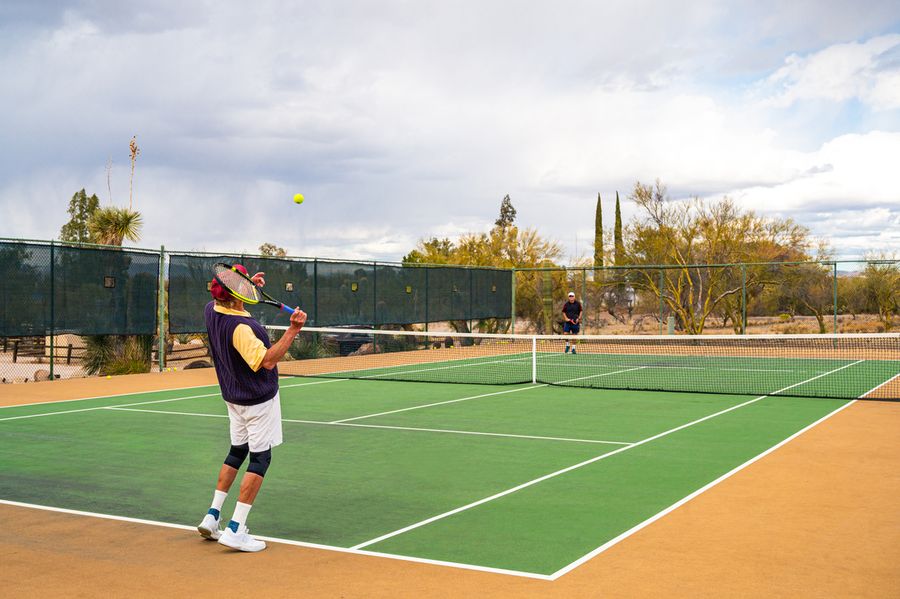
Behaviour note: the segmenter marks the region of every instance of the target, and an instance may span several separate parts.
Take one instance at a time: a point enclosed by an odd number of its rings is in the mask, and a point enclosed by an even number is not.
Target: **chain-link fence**
[[[209,287],[215,262],[243,263],[252,271],[265,271],[269,294],[288,304],[301,306],[309,315],[309,324],[322,326],[409,327],[467,330],[473,328],[508,329],[512,298],[510,270],[492,268],[399,264],[391,263],[193,252],[176,252],[29,240],[0,240],[0,382],[24,382],[98,374],[116,374],[147,371],[152,368],[187,367],[209,363],[204,334],[203,308],[210,299]],[[288,314],[265,307],[247,306],[262,324],[287,325]]]
[[[571,290],[584,305],[582,332],[598,334],[725,334],[882,332],[900,329],[900,260],[725,264],[506,269],[436,265],[404,265],[395,263],[139,249],[27,240],[0,240],[0,382],[21,382],[97,374],[111,374],[208,364],[202,308],[208,301],[212,267],[217,262],[244,263],[252,271],[265,271],[269,293],[287,303],[305,308],[311,325],[497,332],[561,332],[562,305]],[[248,309],[265,325],[286,325],[287,314],[255,305]]]
[[[658,265],[562,268],[515,269],[515,294],[516,332],[560,332],[562,328],[562,306],[568,291],[574,291],[584,307],[583,332],[595,334],[725,334],[886,332],[900,328],[900,259],[879,260],[705,265]]]

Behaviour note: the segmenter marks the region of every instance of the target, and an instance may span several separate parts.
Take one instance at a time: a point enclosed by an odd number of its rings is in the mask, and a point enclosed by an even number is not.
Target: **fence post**
[[[838,283],[837,266],[837,261],[833,261],[833,327],[833,331],[836,335],[838,332]]]
[[[511,311],[510,316],[511,324],[510,328],[511,334],[515,334],[516,306],[516,269],[513,267],[511,270]]]
[[[314,258],[313,271],[313,322],[315,326],[322,326],[319,324],[318,311],[318,262],[317,258]]]
[[[742,278],[742,311],[741,332],[742,336],[746,334],[747,316],[747,306],[746,283],[746,264],[741,264]]]
[[[377,299],[377,261],[373,261],[373,274],[372,278],[373,288],[373,314],[372,318],[373,324],[373,328],[377,329],[378,324],[377,309],[378,304]],[[373,342],[373,347],[375,345]],[[373,339],[374,342],[374,336]]]
[[[581,292],[582,312],[583,317],[586,316],[587,312],[586,308],[587,304],[586,299],[586,288],[587,290],[586,281],[586,267],[582,271],[582,288]],[[585,322],[585,329],[587,328]]]
[[[158,312],[158,355],[159,371],[163,373],[165,366],[167,342],[166,335],[165,309],[166,303],[165,274],[165,247],[161,244],[160,249],[159,271]]]
[[[50,364],[49,369],[50,375],[50,380],[53,381],[55,372],[54,367],[55,357],[54,353],[55,337],[55,245],[53,239],[50,242],[50,330]]]
[[[663,335],[663,326],[664,304],[663,295],[664,277],[664,273],[663,269],[659,269],[659,283],[658,287],[660,304],[659,302],[659,335]]]
[[[430,267],[425,267],[425,290],[424,288],[425,302],[424,314],[425,322],[425,332],[428,333],[429,315],[429,275]]]
[[[468,326],[469,332],[473,332],[472,322],[473,318],[473,298],[474,290],[473,277],[474,269],[469,268],[469,298],[468,321]]]

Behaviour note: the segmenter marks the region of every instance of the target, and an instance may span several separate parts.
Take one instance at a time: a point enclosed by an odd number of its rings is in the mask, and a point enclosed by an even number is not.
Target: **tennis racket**
[[[294,309],[276,300],[263,291],[254,283],[250,277],[239,271],[231,265],[224,263],[217,263],[214,268],[214,279],[234,296],[247,304],[255,304],[262,303],[274,306],[288,313],[293,313]]]

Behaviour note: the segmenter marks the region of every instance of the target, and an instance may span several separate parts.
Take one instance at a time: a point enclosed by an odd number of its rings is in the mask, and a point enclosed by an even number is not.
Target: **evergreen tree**
[[[602,267],[604,263],[602,214],[601,197],[598,192],[595,215],[595,229],[594,252],[594,268]]]
[[[622,220],[620,206],[619,194],[616,192],[615,216],[614,233],[614,255],[615,265],[620,266],[624,264],[625,260],[624,243],[622,229]]]
[[[516,210],[512,205],[510,197],[508,194],[503,198],[501,205],[499,218],[495,221],[495,225],[501,228],[505,228],[513,225],[516,217]]]
[[[76,242],[90,242],[92,239],[89,231],[88,224],[92,214],[96,211],[99,205],[99,200],[96,194],[87,196],[84,188],[74,194],[70,201],[68,212],[70,216],[70,220],[62,226],[59,237],[61,241]]]

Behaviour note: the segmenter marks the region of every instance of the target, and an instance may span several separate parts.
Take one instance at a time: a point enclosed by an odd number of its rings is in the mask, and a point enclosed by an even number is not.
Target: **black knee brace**
[[[224,461],[225,464],[237,470],[241,467],[249,452],[249,444],[247,443],[237,446],[232,445]]]
[[[271,449],[268,449],[262,452],[250,452],[250,461],[246,472],[254,473],[263,478],[271,462]]]

